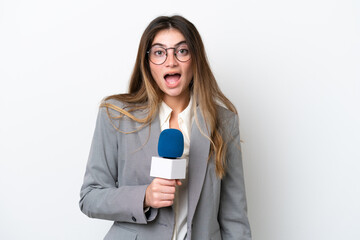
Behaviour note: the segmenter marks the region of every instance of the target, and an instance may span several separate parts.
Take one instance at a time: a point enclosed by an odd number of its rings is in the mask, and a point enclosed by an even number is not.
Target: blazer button
[[[133,222],[136,222],[137,221],[135,217],[133,215],[132,218]]]

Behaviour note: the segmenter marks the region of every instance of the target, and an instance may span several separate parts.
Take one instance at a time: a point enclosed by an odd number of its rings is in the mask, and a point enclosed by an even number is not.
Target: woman
[[[89,217],[111,220],[115,222],[104,239],[224,239],[251,239],[250,229],[247,217],[246,202],[240,147],[238,119],[235,108],[220,90],[210,69],[201,38],[194,25],[180,15],[170,17],[158,17],[151,22],[142,35],[128,93],[107,97],[101,105],[81,193],[80,208]],[[157,155],[157,144],[160,132],[168,128],[175,128],[181,130],[184,136],[184,157],[188,158],[187,176],[185,180],[171,180],[149,177],[151,157]]]

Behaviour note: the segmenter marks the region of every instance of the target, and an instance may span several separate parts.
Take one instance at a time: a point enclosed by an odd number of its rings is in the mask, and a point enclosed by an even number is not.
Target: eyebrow
[[[182,41],[181,41],[174,45],[174,47],[177,47],[182,44],[186,44],[186,41],[184,40]],[[159,43],[155,43],[150,46],[152,47],[156,45],[158,45],[162,47],[166,47],[166,45]]]

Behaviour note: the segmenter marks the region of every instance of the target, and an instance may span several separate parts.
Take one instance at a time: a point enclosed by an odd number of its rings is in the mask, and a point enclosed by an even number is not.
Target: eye
[[[165,54],[164,51],[158,50],[159,51],[155,51],[154,54],[158,56],[161,56]]]
[[[162,57],[166,55],[166,53],[165,49],[163,49],[158,47],[156,48],[151,49],[151,55],[155,57]]]
[[[177,50],[177,55],[185,56],[189,54],[189,50],[186,48],[181,48]]]

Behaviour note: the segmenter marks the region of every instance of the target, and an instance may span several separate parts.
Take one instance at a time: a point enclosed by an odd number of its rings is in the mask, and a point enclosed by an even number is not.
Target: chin
[[[163,93],[166,93],[164,94],[170,97],[177,97],[181,95],[181,92],[179,91],[167,91]]]
[[[170,97],[177,97],[181,95],[182,94],[172,93],[166,93],[165,91],[165,95],[166,95]]]

